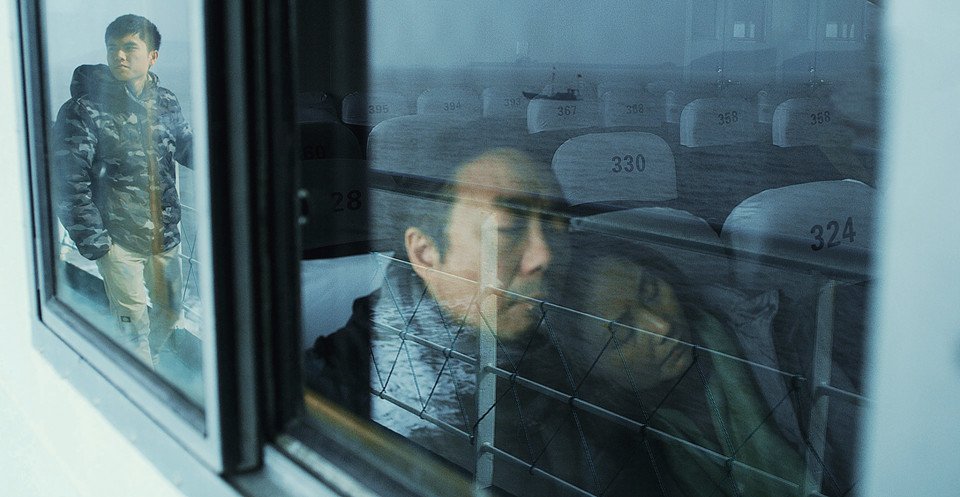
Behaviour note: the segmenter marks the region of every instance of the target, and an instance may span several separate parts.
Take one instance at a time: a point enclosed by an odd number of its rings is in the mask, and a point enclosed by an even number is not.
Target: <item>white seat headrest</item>
[[[621,127],[625,126],[642,127],[658,127],[662,125],[663,115],[661,107],[657,98],[642,90],[626,88],[610,88],[601,95],[600,111],[601,115],[601,126],[606,127]]]
[[[785,101],[777,106],[772,119],[772,140],[774,145],[781,147],[790,147],[821,144],[826,142],[838,132],[838,115],[827,99],[803,98],[794,98]]]
[[[741,202],[730,214],[724,224],[721,234],[724,241],[729,244],[741,260],[754,261],[766,256],[804,263],[824,273],[838,272],[868,275],[869,254],[872,249],[874,233],[874,189],[861,182],[852,180],[805,183],[764,191]],[[742,271],[752,272],[760,270],[755,266],[744,265]],[[752,279],[749,274],[737,275]]]
[[[604,213],[571,219],[572,230],[595,233],[599,235],[636,241],[656,249],[688,276],[696,276],[700,282],[726,283],[729,275],[729,263],[719,236],[705,220],[686,211],[662,207],[646,207]]]
[[[351,316],[354,300],[372,293],[382,286],[386,270],[391,260],[389,256],[372,253],[360,255],[329,259],[307,260],[301,262],[301,306],[303,327],[302,332],[302,347],[307,348],[312,346],[317,337],[329,335],[345,325]]]
[[[482,116],[482,107],[479,96],[473,89],[457,87],[441,87],[428,89],[421,93],[417,100],[417,114],[439,116],[450,118],[467,120],[476,119]]]
[[[527,126],[530,134],[547,131],[579,129],[597,127],[599,123],[598,103],[594,100],[564,100],[542,99],[530,99],[527,109]]]
[[[744,99],[738,98],[703,98],[692,101],[684,107],[680,117],[680,144],[689,147],[697,147],[734,144],[755,141],[753,124],[756,118],[756,112],[753,104]]]
[[[554,173],[560,183],[565,198],[572,204],[608,201],[663,201],[677,198],[676,167],[672,151],[663,139],[653,134],[637,132],[614,132],[581,135],[565,141],[555,152],[552,163]]]
[[[376,92],[368,94],[355,92],[345,96],[342,105],[342,119],[344,123],[357,125],[374,126],[384,120],[414,113],[410,100],[406,97],[397,93],[389,92]]]
[[[526,118],[529,100],[523,95],[523,91],[517,88],[501,87],[487,87],[482,94],[482,113],[483,117],[501,118],[510,119],[522,119]]]

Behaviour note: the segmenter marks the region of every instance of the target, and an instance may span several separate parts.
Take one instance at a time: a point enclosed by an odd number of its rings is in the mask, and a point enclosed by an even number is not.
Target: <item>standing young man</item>
[[[83,256],[97,262],[120,337],[149,366],[156,367],[156,350],[151,350],[149,336],[151,329],[148,302],[159,322],[153,324],[162,345],[182,318],[182,273],[179,255],[181,206],[176,186],[176,164],[191,166],[192,133],[174,93],[158,85],[158,77],[149,70],[158,60],[161,37],[155,25],[144,17],[128,14],[111,21],[104,34],[108,65],[82,65],[75,70],[70,88],[72,97],[60,109],[54,129],[53,180],[57,215]]]

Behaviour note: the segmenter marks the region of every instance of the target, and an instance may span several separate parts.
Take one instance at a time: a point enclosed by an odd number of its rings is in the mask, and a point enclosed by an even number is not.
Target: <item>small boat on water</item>
[[[581,99],[581,93],[579,88],[567,88],[565,92],[553,91],[553,85],[556,78],[556,68],[554,68],[550,83],[543,88],[539,93],[524,91],[522,93],[527,99],[539,99],[565,101],[574,101]],[[582,85],[582,75],[577,75],[578,86]]]
[[[541,99],[552,100],[569,101],[580,100],[579,91],[574,88],[568,88],[566,92],[558,92],[548,93],[542,90],[540,93],[528,92],[526,91],[522,92],[525,97],[529,99]]]

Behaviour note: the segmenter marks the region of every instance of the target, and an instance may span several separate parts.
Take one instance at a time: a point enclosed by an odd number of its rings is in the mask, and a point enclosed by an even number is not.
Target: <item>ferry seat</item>
[[[756,112],[753,105],[745,99],[737,98],[721,98],[703,98],[692,101],[684,107],[680,117],[680,144],[690,148],[718,145],[726,145],[756,141],[754,127]]]
[[[297,119],[299,123],[338,121],[336,104],[333,98],[325,92],[321,91],[304,91],[297,94],[296,100],[297,114]]]
[[[362,159],[362,153],[359,142],[353,132],[343,124],[333,121],[300,123],[300,134],[301,160],[314,160],[340,158],[351,159]]]
[[[695,100],[703,98],[745,98],[743,86],[733,85],[721,88],[715,83],[703,81],[684,83],[661,81],[649,83],[646,87],[648,92],[655,95],[662,95],[664,113],[663,122],[679,126],[684,107]]]
[[[444,125],[443,121],[418,115],[406,115],[392,118],[381,122],[373,127],[368,137],[366,150],[371,169],[414,174],[418,171],[417,165],[421,159],[430,153],[421,146],[421,142],[428,143],[431,135],[435,134],[435,127]]]
[[[667,89],[663,94],[664,123],[679,125],[682,112],[686,105],[699,98],[703,98],[716,95],[716,90],[705,86],[697,85]]]
[[[325,259],[302,260],[301,265],[301,283],[302,347],[306,349],[312,346],[318,337],[330,335],[345,325],[351,316],[354,300],[372,293],[382,286],[386,269],[391,260],[387,255],[376,253],[356,255]]]
[[[554,153],[552,167],[561,187],[565,199],[573,205],[612,201],[616,202],[631,201],[654,202],[677,199],[677,178],[673,152],[663,139],[650,133],[634,132],[587,133],[565,141]]]
[[[583,129],[599,126],[599,117],[598,104],[596,100],[559,100],[537,98],[529,100],[527,107],[527,124],[528,132],[532,134],[548,131]]]
[[[728,215],[720,235],[742,263],[737,271],[737,279],[741,285],[760,288],[783,287],[783,272],[807,275],[814,271],[825,276],[842,275],[845,281],[865,281],[869,272],[869,255],[873,240],[874,189],[861,182],[850,179],[807,183],[766,190],[744,200]],[[785,285],[787,291],[801,289],[794,285]]]
[[[418,98],[416,106],[418,115],[428,115],[456,119],[479,119],[482,115],[482,107],[480,98],[473,89],[462,87],[440,87],[424,90]]]
[[[844,494],[856,480],[851,462],[855,455],[857,426],[866,400],[862,396],[864,342],[866,338],[864,318],[871,277],[870,261],[874,237],[874,189],[861,182],[848,179],[807,183],[767,190],[746,199],[731,212],[723,226],[720,239],[731,248],[734,258],[732,267],[735,280],[744,288],[775,289],[783,298],[780,312],[786,317],[773,332],[776,354],[784,371],[805,378],[798,415],[806,435],[795,443],[806,450],[806,468],[801,495],[815,495],[828,485],[831,493]]]
[[[718,234],[705,220],[686,211],[673,208],[653,206],[613,211],[573,218],[571,222],[571,232],[589,235],[589,246],[602,247],[604,239],[617,240],[630,240],[656,250],[675,265],[687,278],[695,278],[698,284],[729,284],[729,265],[728,256]]]
[[[503,145],[507,138],[500,139],[490,135],[490,126],[480,120],[468,121],[444,116],[428,115],[410,115],[390,119],[380,123],[372,129],[367,141],[367,156],[372,170],[409,175],[448,179],[448,173],[470,157],[478,154],[485,149]]]
[[[406,96],[393,92],[377,92],[367,93],[355,92],[344,97],[342,104],[342,119],[344,123],[354,125],[372,127],[385,120],[401,116],[413,114],[415,110],[410,101]]]
[[[486,87],[481,95],[482,103],[482,117],[487,118],[510,120],[522,120],[526,118],[529,100],[524,96],[521,89],[502,86]]]
[[[779,87],[769,87],[759,90],[756,95],[757,115],[757,122],[762,124],[771,125],[773,121],[773,116],[776,109],[780,104],[792,98],[796,98],[797,95],[785,88]]]
[[[602,93],[600,99],[600,116],[601,126],[605,128],[626,127],[654,128],[661,127],[663,122],[663,116],[661,106],[657,98],[643,90],[617,87],[611,87]]]
[[[812,98],[794,98],[785,101],[778,105],[772,116],[772,143],[779,147],[791,147],[827,144],[836,134],[841,132],[838,113],[834,110],[828,99]]]

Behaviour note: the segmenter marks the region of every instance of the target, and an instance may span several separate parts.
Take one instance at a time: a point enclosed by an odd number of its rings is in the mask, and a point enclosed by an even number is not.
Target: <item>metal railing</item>
[[[506,349],[497,334],[496,300],[505,298],[530,303],[540,310],[539,330],[551,314],[562,314],[603,324],[612,332],[600,354],[611,346],[618,348],[613,332],[614,327],[638,334],[654,335],[663,340],[673,340],[692,350],[695,360],[684,376],[691,371],[700,357],[736,362],[750,368],[781,376],[787,388],[782,399],[761,416],[763,423],[769,422],[773,412],[809,381],[794,372],[784,371],[721,351],[659,335],[651,331],[635,328],[545,300],[532,298],[497,287],[496,272],[496,230],[488,225],[483,229],[481,275],[479,282],[472,282],[480,289],[473,305],[484,323],[476,331],[476,351],[468,353],[431,339],[412,330],[374,319],[374,326],[403,343],[408,342],[430,350],[444,358],[443,368],[450,361],[457,361],[474,369],[476,419],[470,424],[457,427],[456,422],[427,412],[431,397],[419,405],[387,392],[387,383],[370,387],[373,395],[427,422],[473,447],[475,463],[474,471],[477,487],[484,488],[494,485],[494,460],[498,460],[559,486],[576,495],[591,496],[603,495],[612,481],[604,483],[598,477],[596,468],[589,467],[593,486],[571,481],[537,462],[554,438],[547,442],[538,455],[528,460],[504,448],[497,438],[496,421],[498,406],[510,392],[520,389],[567,406],[572,414],[583,413],[619,427],[626,433],[645,437],[698,454],[725,469],[724,481],[716,482],[718,487],[733,477],[735,470],[773,483],[794,495],[818,495],[823,485],[827,397],[842,397],[860,406],[869,402],[861,396],[830,385],[830,349],[832,324],[827,316],[832,314],[827,302],[833,298],[831,281],[822,293],[818,310],[816,362],[812,380],[814,394],[809,426],[803,434],[805,467],[796,480],[775,474],[738,459],[737,453],[761,427],[756,427],[746,439],[738,442],[733,451],[716,450],[653,425],[651,420],[666,398],[641,421],[578,395],[576,384],[573,393],[566,393],[529,376],[518,373],[518,364],[513,365],[512,371],[498,364],[498,350]],[[379,254],[391,264],[410,266],[408,262]],[[585,438],[584,430],[578,426],[578,437]],[[584,454],[584,459],[591,466],[590,454]],[[739,494],[736,485],[731,485],[733,495]]]

